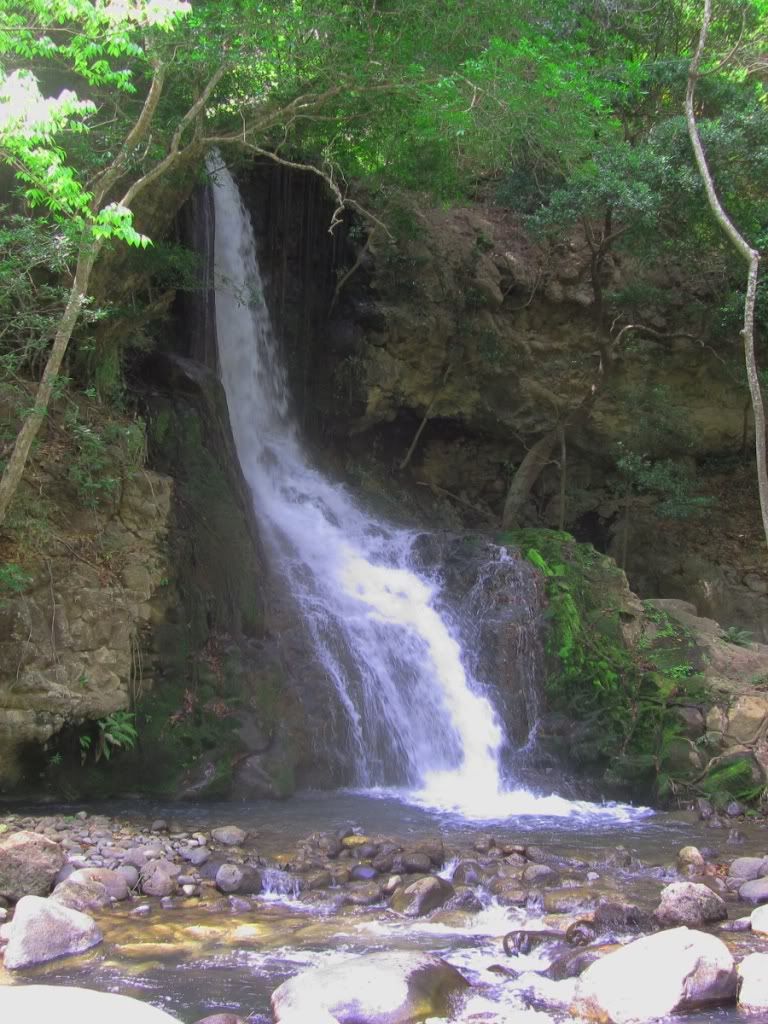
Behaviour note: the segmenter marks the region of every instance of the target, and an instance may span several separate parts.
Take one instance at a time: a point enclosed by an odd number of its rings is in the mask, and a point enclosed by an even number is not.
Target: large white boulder
[[[709,934],[680,927],[641,938],[589,966],[579,979],[572,1008],[573,1013],[591,1020],[616,1024],[635,1024],[663,1017],[674,1012],[736,999],[736,973],[733,957],[723,941]]]
[[[57,1021],[65,1021],[74,1024],[169,1024],[178,1024],[178,1020],[161,1010],[127,996],[99,992],[77,987],[45,985],[0,985],[0,1020],[10,1022],[25,1021],[29,1024],[53,1024]]]
[[[17,904],[10,927],[10,937],[4,953],[4,967],[12,970],[34,966],[60,957],[84,952],[102,941],[102,934],[95,921],[88,915],[65,906],[54,900],[33,896],[25,896]]]
[[[444,1016],[454,995],[466,989],[469,984],[458,971],[444,960],[432,954],[406,951],[387,951],[354,957],[339,964],[314,968],[284,982],[272,995],[272,1006],[277,1024],[357,1024],[414,1024],[428,1016]]]
[[[768,1010],[768,954],[762,953],[752,953],[744,958],[737,967],[739,989],[738,1002],[740,1008],[752,1012]]]

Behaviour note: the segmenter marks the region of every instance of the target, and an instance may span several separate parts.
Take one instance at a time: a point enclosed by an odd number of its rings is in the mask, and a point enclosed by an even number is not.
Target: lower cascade
[[[309,632],[315,653],[343,708],[347,752],[354,787],[387,792],[396,786],[408,800],[484,818],[525,813],[562,815],[583,809],[610,814],[627,813],[625,809],[581,805],[556,796],[541,797],[506,785],[502,765],[506,732],[486,688],[472,674],[462,650],[460,629],[445,610],[441,581],[418,565],[418,533],[375,520],[354,501],[342,486],[330,482],[309,463],[291,415],[287,383],[265,298],[250,219],[230,172],[211,156],[215,220],[214,264],[216,325],[220,369],[241,469],[250,489],[273,570],[286,581]]]

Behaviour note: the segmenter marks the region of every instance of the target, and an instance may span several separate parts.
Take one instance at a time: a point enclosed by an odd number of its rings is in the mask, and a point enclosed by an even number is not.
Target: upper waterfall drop
[[[355,785],[364,788],[402,786],[414,800],[484,818],[516,813],[568,814],[578,806],[559,797],[537,798],[523,790],[505,791],[500,764],[505,733],[492,702],[467,669],[455,627],[439,609],[440,584],[416,569],[416,534],[372,519],[341,486],[331,483],[309,464],[290,413],[287,383],[265,299],[251,223],[232,176],[217,157],[209,160],[215,211],[214,278],[219,365],[239,461],[253,497],[269,558],[287,583],[309,630],[316,654],[343,707]]]

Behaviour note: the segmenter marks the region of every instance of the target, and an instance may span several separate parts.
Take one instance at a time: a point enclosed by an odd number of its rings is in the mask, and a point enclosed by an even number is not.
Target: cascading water
[[[439,611],[439,584],[415,569],[417,534],[376,521],[359,508],[342,487],[331,483],[308,463],[290,414],[286,380],[264,296],[250,220],[231,176],[217,158],[211,160],[215,217],[215,298],[219,364],[238,456],[249,486],[272,565],[285,579],[307,625],[319,661],[336,690],[347,721],[349,759],[359,788],[402,786],[412,799],[481,817],[515,813],[564,814],[577,806],[559,797],[537,798],[523,790],[505,791],[499,763],[505,736],[492,702],[466,669],[456,631]]]

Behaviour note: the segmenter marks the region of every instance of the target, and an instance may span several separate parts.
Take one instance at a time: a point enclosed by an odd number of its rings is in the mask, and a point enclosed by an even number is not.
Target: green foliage
[[[94,509],[115,499],[117,495],[122,478],[140,468],[144,461],[145,453],[145,436],[143,424],[138,420],[128,423],[110,420],[93,421],[83,416],[79,406],[71,405],[65,416],[65,424],[72,438],[75,451],[68,470],[68,476],[85,508]]]
[[[752,632],[735,626],[731,626],[722,631],[721,638],[727,642],[739,646],[749,646],[752,641]]]
[[[18,564],[11,562],[0,562],[0,609],[7,603],[7,599],[23,592],[33,582],[33,578]]]
[[[97,731],[95,736],[89,732],[82,733],[78,739],[82,764],[84,764],[92,751],[94,760],[97,764],[102,758],[108,762],[117,750],[132,750],[138,741],[138,733],[133,712],[118,710],[96,722]]]
[[[663,767],[669,753],[680,738],[680,726],[674,710],[679,702],[702,700],[707,694],[692,662],[683,659],[691,644],[683,628],[672,623],[665,614],[649,606],[648,612],[654,623],[653,634],[643,632],[635,644],[628,644],[622,633],[620,616],[627,585],[623,575],[611,560],[588,545],[577,544],[569,534],[543,530],[524,530],[502,536],[502,541],[519,547],[545,578],[548,604],[547,613],[549,628],[546,647],[551,663],[545,682],[548,707],[566,713],[580,739],[571,741],[571,753],[586,763],[603,768],[606,781],[627,787],[656,784],[657,792],[676,790],[676,777]]]

